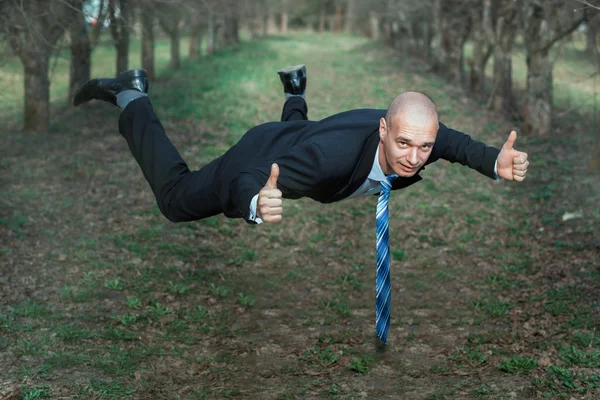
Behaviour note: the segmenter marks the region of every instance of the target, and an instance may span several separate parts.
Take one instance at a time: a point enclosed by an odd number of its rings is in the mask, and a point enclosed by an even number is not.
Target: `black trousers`
[[[213,179],[219,166],[218,159],[195,171],[190,171],[187,165],[175,147],[166,135],[163,127],[153,109],[147,96],[133,101],[123,110],[119,119],[119,130],[126,140],[130,150],[140,167],[155,196],[159,209],[170,221],[177,222],[196,220],[216,215],[222,212],[220,200],[213,189]],[[285,103],[282,112],[281,121],[307,120],[307,105],[304,99],[298,96],[290,97]]]

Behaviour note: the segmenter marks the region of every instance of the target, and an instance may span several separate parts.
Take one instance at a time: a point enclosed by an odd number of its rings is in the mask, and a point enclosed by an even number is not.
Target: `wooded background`
[[[18,57],[23,64],[24,94],[23,127],[25,131],[45,132],[49,125],[49,68],[52,55],[67,47],[70,51],[70,84],[69,97],[91,77],[91,55],[103,32],[109,33],[117,54],[115,73],[136,67],[147,69],[150,79],[155,77],[154,44],[157,35],[167,35],[171,44],[171,68],[179,69],[182,57],[201,57],[240,43],[240,31],[250,40],[274,33],[285,34],[291,29],[361,34],[386,43],[401,52],[419,56],[431,69],[462,85],[471,96],[486,100],[490,108],[522,121],[522,133],[530,135],[547,136],[553,128],[553,65],[565,43],[578,35],[586,40],[586,53],[600,71],[599,0],[454,0],[388,0],[374,3],[364,0],[281,0],[203,0],[5,0],[0,5],[0,40],[3,58]],[[525,91],[517,98],[513,85],[511,56],[516,43],[523,48],[526,55],[527,74]],[[129,42],[133,34],[142,41],[141,61],[135,65],[128,64]],[[183,34],[190,37],[187,52],[180,48]],[[486,77],[485,70],[493,59],[493,78]],[[598,157],[594,157],[592,168],[598,169]],[[597,139],[595,154],[599,153]],[[465,56],[468,45],[470,56]],[[589,79],[595,79],[596,71]]]

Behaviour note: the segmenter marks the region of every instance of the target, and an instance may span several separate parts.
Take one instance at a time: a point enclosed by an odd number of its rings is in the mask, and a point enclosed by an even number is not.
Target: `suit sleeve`
[[[278,163],[280,173],[277,183],[277,187],[282,193],[284,198],[293,199],[310,196],[328,181],[330,168],[326,166],[327,160],[321,148],[315,143],[308,143],[304,142],[293,147],[290,152],[272,160],[267,160],[259,166],[243,172],[235,178],[230,187],[230,197],[240,215],[248,222],[253,223],[249,221],[250,213],[250,205],[253,197],[258,194],[265,185],[269,177],[272,163]]]
[[[470,136],[458,131],[449,128],[440,122],[437,137],[428,164],[441,158],[452,163],[457,162],[476,170],[482,174],[493,179],[497,177],[494,171],[495,163],[500,150],[494,147],[486,146],[484,143],[473,140]]]

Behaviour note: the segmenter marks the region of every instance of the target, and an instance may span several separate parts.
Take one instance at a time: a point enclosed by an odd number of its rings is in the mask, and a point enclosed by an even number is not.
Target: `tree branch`
[[[545,44],[542,47],[534,49],[533,52],[535,53],[548,51],[557,41],[563,38],[572,32],[580,26],[582,22],[584,22],[586,18],[585,12],[584,15],[573,23],[570,27],[556,35]]]

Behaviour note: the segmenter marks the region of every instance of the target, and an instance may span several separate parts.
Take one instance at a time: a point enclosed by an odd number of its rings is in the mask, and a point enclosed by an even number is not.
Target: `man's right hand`
[[[268,181],[261,191],[259,192],[257,212],[257,216],[261,218],[265,222],[278,222],[282,220],[282,192],[277,189],[277,181],[279,174],[279,167],[275,162],[271,168],[271,172]]]

